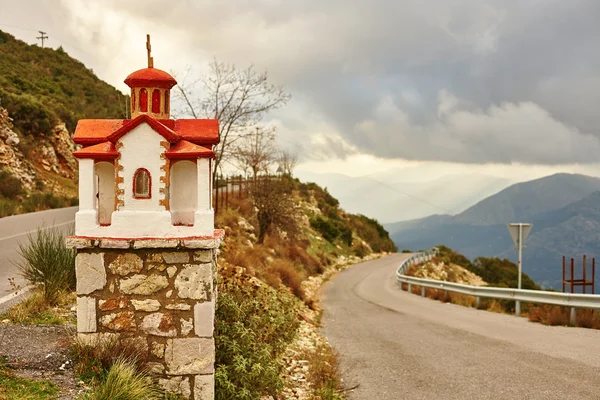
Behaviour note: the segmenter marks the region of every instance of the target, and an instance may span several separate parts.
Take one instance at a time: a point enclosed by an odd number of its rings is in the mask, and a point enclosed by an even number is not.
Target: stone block
[[[146,365],[147,370],[150,375],[158,376],[164,374],[165,368],[163,364],[158,362],[148,362]]]
[[[191,389],[189,379],[188,377],[183,377],[179,376],[165,379],[159,379],[158,385],[165,391],[171,393],[179,394],[184,396],[185,398],[189,398],[191,395]]]
[[[214,375],[196,375],[194,378],[194,400],[214,400],[214,385],[215,387],[214,379]]]
[[[161,312],[148,315],[143,318],[141,325],[141,329],[146,333],[152,335],[166,337],[173,337],[177,336],[177,331],[175,327],[172,315],[167,313],[159,313]]]
[[[171,248],[175,248],[179,245],[179,241],[175,239],[149,239],[147,240],[138,240],[134,241],[133,248],[136,249],[142,249]]]
[[[211,300],[212,290],[212,273],[211,264],[200,264],[196,265],[186,264],[176,277],[175,282],[175,288],[178,292],[178,296],[181,298],[189,298],[199,300]]]
[[[98,333],[78,333],[77,338],[78,342],[83,345],[94,346],[98,345],[98,344],[106,341],[113,340],[119,337],[119,333],[102,332]]]
[[[177,267],[173,266],[171,266],[167,268],[167,273],[170,279],[171,278],[177,273]]]
[[[67,237],[65,243],[65,244],[67,248],[76,249],[80,249],[93,247],[93,243],[92,240],[88,239],[73,237]]]
[[[108,267],[113,274],[117,274],[123,276],[133,273],[138,273],[142,270],[143,266],[143,262],[141,258],[137,255],[132,253],[127,253],[123,254],[119,254],[114,261],[111,262]]]
[[[214,301],[209,301],[207,302],[199,303],[194,306],[194,318],[195,334],[200,337],[212,337],[214,332]]]
[[[162,257],[167,264],[183,263],[187,263],[190,261],[190,257],[188,253],[186,252],[164,252],[166,253],[162,253]]]
[[[181,327],[181,335],[185,336],[186,335],[194,329],[193,318],[186,319],[182,318],[180,319]]]
[[[77,297],[77,332],[82,333],[87,333],[96,332],[97,328],[96,323],[96,300],[91,297]]]
[[[134,312],[130,311],[126,311],[124,312],[114,313],[105,315],[100,318],[101,325],[109,329],[116,331],[136,331],[136,324],[134,318]]]
[[[131,302],[133,306],[136,311],[142,311],[151,312],[156,311],[160,309],[161,305],[159,301],[153,299],[139,300],[133,300],[132,298]]]
[[[157,342],[152,342],[151,347],[151,351],[153,355],[154,355],[158,358],[164,358],[165,348],[165,344]]]
[[[104,265],[104,253],[79,253],[76,257],[76,281],[77,294],[89,294],[97,290],[103,289],[106,284],[106,273]]]
[[[214,373],[215,350],[214,341],[212,338],[181,338],[177,339],[168,339],[165,352],[165,358],[167,369],[167,374],[172,375],[205,374],[210,374]]]
[[[190,239],[188,240],[182,240],[182,245],[187,248],[194,249],[212,249],[216,247],[217,247],[215,239]]]
[[[124,297],[119,297],[117,298],[111,298],[104,300],[99,300],[99,309],[102,311],[112,311],[118,309],[123,309],[128,307],[129,303],[128,298]]]
[[[99,247],[101,248],[116,249],[126,249],[130,248],[131,245],[129,241],[125,240],[109,239],[101,239],[100,242]]]
[[[194,262],[206,263],[210,263],[212,260],[212,251],[210,250],[201,250],[195,252],[193,258]]]
[[[122,293],[129,294],[149,295],[157,292],[167,287],[168,285],[168,281],[166,277],[161,275],[133,275],[132,277],[120,280],[120,289]]]
[[[147,257],[147,262],[157,263],[161,263],[164,262],[164,261],[160,253],[149,253]]]
[[[183,311],[192,309],[190,308],[192,307],[188,304],[182,303],[178,303],[174,304],[168,304],[164,307],[167,309],[172,310],[183,310]]]

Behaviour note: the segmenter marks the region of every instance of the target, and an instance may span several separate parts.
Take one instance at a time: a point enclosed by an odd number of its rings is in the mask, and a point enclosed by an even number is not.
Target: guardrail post
[[[412,293],[412,284],[410,283],[408,283],[407,291],[410,293]]]
[[[475,307],[478,308],[479,308],[480,304],[480,296],[476,296],[476,302]]]
[[[424,297],[425,297],[425,288],[423,285],[421,288],[421,296]]]
[[[576,322],[576,309],[575,307],[571,307],[570,314],[570,324],[573,326],[575,326]]]
[[[517,300],[515,306],[515,316],[519,317],[520,315],[520,301]]]

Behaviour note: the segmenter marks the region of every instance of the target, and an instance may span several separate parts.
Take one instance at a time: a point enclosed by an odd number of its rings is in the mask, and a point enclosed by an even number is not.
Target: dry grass
[[[308,351],[302,358],[308,360],[308,368],[307,379],[313,389],[312,400],[342,400],[343,396],[341,394],[343,390],[340,374],[338,355],[327,345],[323,344],[312,351]]]
[[[14,323],[29,325],[63,325],[76,322],[69,309],[76,303],[76,294],[72,292],[60,292],[56,293],[51,304],[47,299],[41,289],[37,289],[27,298],[7,311],[7,313],[0,315],[0,319],[8,319]]]
[[[546,325],[557,326],[571,326],[570,321],[570,308],[557,306],[543,305],[539,306],[532,306],[529,310],[529,320],[533,322],[538,322]],[[576,319],[575,326],[578,327],[593,329],[600,329],[600,313],[594,310],[588,309],[578,309],[576,312]]]
[[[576,326],[584,328],[596,329],[600,329],[600,313],[594,310],[590,309],[578,309],[576,316]]]
[[[146,364],[148,357],[147,342],[142,338],[129,338],[123,339],[116,337],[108,337],[89,342],[85,342],[79,339],[75,340],[72,347],[72,356],[75,363],[75,371],[85,382],[98,382],[103,381],[113,365],[119,360],[125,360],[134,367],[137,373],[142,373],[146,372]]]
[[[302,287],[302,282],[304,278],[303,274],[292,264],[284,260],[279,259],[272,262],[269,267],[260,277],[270,285],[276,288],[281,284],[282,284],[289,288],[294,295],[303,301],[305,297]]]

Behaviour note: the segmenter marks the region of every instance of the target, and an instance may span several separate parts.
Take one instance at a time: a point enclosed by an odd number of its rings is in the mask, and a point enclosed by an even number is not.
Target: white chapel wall
[[[194,225],[194,214],[196,210],[197,202],[197,167],[195,163],[185,160],[174,162],[171,167],[170,178],[171,182],[170,187],[170,205],[172,217],[172,224]]]

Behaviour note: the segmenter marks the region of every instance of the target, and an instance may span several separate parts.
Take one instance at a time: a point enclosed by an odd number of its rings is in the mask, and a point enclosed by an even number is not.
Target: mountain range
[[[363,214],[384,223],[415,219],[441,212],[451,214],[459,213],[482,199],[495,193],[515,182],[511,180],[474,173],[468,174],[452,174],[434,179],[414,179],[415,172],[411,169],[394,171],[392,176],[374,174],[365,176],[353,177],[341,174],[327,173],[314,173],[303,171],[298,171],[294,174],[303,181],[314,182],[326,188],[335,197],[339,200],[345,210],[349,212]]]
[[[562,255],[575,258],[576,274],[581,274],[581,257],[585,254],[592,257],[600,254],[600,179],[577,174],[557,174],[542,178],[516,184],[482,200],[459,214],[453,215],[440,214],[418,219],[384,225],[399,248],[417,250],[444,244],[471,258],[481,256],[507,258],[516,261],[517,253],[505,224],[516,222],[533,223],[533,228],[525,243],[526,247],[523,251],[523,269],[539,284],[545,287],[560,288]]]

